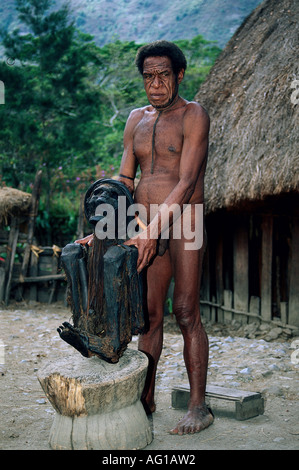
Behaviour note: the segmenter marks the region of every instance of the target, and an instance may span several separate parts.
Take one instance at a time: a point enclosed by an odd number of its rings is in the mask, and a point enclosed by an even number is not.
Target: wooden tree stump
[[[85,358],[75,351],[70,355],[56,362],[45,365],[38,371],[38,379],[46,395],[56,412],[55,418],[50,433],[50,446],[56,450],[122,450],[141,449],[147,446],[152,440],[152,434],[148,419],[140,400],[145,380],[148,364],[148,359],[143,353],[128,348],[117,364],[110,364],[97,357]]]

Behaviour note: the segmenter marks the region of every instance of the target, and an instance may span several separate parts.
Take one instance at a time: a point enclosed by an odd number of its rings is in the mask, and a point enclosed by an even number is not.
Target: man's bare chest
[[[144,116],[135,128],[133,138],[134,154],[139,161],[152,155],[153,151],[155,152],[156,156],[173,158],[181,155],[183,143],[183,120],[176,112],[172,115],[165,113],[164,116],[162,111],[161,115],[149,116]]]

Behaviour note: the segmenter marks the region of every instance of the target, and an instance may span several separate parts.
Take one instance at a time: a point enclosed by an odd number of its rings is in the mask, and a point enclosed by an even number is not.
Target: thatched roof
[[[31,194],[23,192],[19,190],[12,188],[8,187],[0,188],[0,224],[7,224],[10,217],[20,217],[28,215],[30,207],[31,201]]]
[[[268,196],[299,191],[299,104],[294,104],[291,99],[292,92],[296,92],[292,85],[295,79],[299,80],[298,46],[299,32],[299,0],[266,0],[254,10],[239,28],[220,55],[205,82],[201,87],[195,99],[208,110],[211,120],[209,160],[207,168],[205,189],[206,195],[207,211],[211,212],[224,207],[228,208],[235,207],[242,202],[262,200]]]

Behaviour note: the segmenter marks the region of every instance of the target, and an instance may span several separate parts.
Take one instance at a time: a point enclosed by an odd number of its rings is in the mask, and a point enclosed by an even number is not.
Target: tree
[[[48,12],[53,3],[49,0],[17,0],[17,9],[28,30],[27,35],[21,35],[17,29],[12,35],[4,34],[3,41],[7,56],[14,58],[16,66],[10,67],[3,62],[0,71],[6,85],[6,94],[5,121],[7,117],[7,112],[12,121],[10,142],[13,146],[13,153],[18,156],[15,164],[19,166],[20,176],[30,160],[32,166],[38,162],[49,170],[62,163],[73,151],[89,151],[92,147],[90,140],[91,128],[95,125],[94,116],[98,114],[100,99],[100,91],[92,82],[99,64],[95,47],[90,36],[84,35],[75,29],[69,18],[69,9],[65,6],[61,10]],[[69,137],[79,129],[75,139]]]
[[[205,79],[211,67],[222,50],[216,45],[216,42],[206,40],[200,35],[199,35],[190,40],[179,40],[174,42],[183,50],[187,60],[187,70],[183,81],[180,87],[180,91],[183,97],[188,100],[193,100],[195,95],[199,89],[201,84]]]
[[[17,30],[11,34],[3,33],[3,42],[6,52],[6,56],[14,59],[14,66],[9,66],[4,60],[0,65],[0,78],[5,84],[6,100],[0,111],[0,151],[2,162],[2,169],[6,182],[22,189],[27,188],[36,170],[42,166],[45,176],[44,181],[45,194],[47,198],[46,211],[50,212],[51,196],[54,189],[51,185],[53,172],[58,167],[66,167],[68,175],[79,170],[77,166],[85,166],[87,156],[94,165],[96,161],[93,139],[99,124],[101,92],[95,81],[97,70],[100,64],[96,48],[91,37],[76,30],[71,21],[69,11],[66,6],[57,11],[51,9],[53,2],[49,0],[17,0],[17,8],[20,18],[27,27],[26,35]],[[79,161],[74,165],[74,157],[79,156]]]

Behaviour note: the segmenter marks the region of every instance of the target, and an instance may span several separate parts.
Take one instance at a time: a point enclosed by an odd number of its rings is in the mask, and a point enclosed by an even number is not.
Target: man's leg
[[[205,239],[203,246],[200,250],[184,250],[186,240],[183,239],[170,241],[170,254],[174,275],[175,284],[174,295],[173,310],[182,333],[184,340],[184,358],[190,384],[190,398],[188,406],[188,412],[171,432],[174,434],[182,434],[198,432],[207,427],[213,422],[213,417],[210,411],[205,404],[205,395],[208,359],[208,339],[201,321],[199,305],[200,285],[205,247]]]
[[[142,401],[146,411],[150,413],[154,412],[156,407],[154,397],[155,379],[158,362],[161,354],[163,342],[163,325],[164,305],[172,274],[168,249],[163,256],[157,256],[152,263],[147,269],[147,310],[149,327],[146,334],[140,335],[139,340],[139,350],[143,352],[148,356],[149,364],[145,387],[143,392]]]

